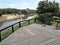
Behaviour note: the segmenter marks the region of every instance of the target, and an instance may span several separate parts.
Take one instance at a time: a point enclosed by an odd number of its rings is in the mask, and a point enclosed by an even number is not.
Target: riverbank
[[[9,14],[11,15],[4,15],[1,17],[0,18],[0,22],[8,21],[11,20],[18,19],[22,17],[22,15],[13,15]]]

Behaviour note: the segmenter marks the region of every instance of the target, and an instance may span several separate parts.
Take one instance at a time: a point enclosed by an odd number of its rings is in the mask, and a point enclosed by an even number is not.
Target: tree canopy
[[[57,16],[54,14],[56,13],[58,17],[59,14],[57,13],[59,10],[59,4],[56,2],[52,2],[44,1],[40,1],[37,8],[37,12],[39,16],[39,20],[42,22],[44,22],[48,24],[51,24],[52,19],[53,21],[53,16]]]
[[[3,8],[5,9],[0,9],[0,15],[1,13],[4,14],[20,14],[18,15],[23,14],[31,14],[32,12],[35,13],[34,11],[36,10],[26,9],[20,9],[8,8]]]
[[[59,4],[55,2],[51,3],[53,2],[47,2],[46,4],[46,1],[40,1],[38,5],[37,12],[39,14],[44,13],[48,12],[47,13],[51,12],[52,13],[57,12],[59,9]]]
[[[2,12],[0,12],[0,16],[2,16]]]

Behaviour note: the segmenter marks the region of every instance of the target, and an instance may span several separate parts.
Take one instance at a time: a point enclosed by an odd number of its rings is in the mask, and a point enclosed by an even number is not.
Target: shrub
[[[51,25],[53,20],[53,15],[50,13],[44,13],[46,14],[41,14],[39,15],[39,19],[42,23],[46,24]]]
[[[0,11],[0,16],[2,16],[2,13]]]

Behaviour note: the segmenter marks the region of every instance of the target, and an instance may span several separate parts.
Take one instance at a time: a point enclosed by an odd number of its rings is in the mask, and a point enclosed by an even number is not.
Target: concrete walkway
[[[44,25],[37,24],[33,24],[31,25],[27,25],[29,26],[22,27],[16,31],[8,37],[1,42],[0,41],[0,45],[60,45],[60,30],[56,30],[55,27],[51,26],[48,26],[48,25],[45,27],[42,26]]]

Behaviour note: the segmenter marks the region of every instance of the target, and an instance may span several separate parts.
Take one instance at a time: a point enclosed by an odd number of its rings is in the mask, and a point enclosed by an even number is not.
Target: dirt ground
[[[4,15],[1,17],[0,18],[0,22],[12,20],[21,18],[23,16],[21,15],[12,15],[8,14],[10,15]]]

